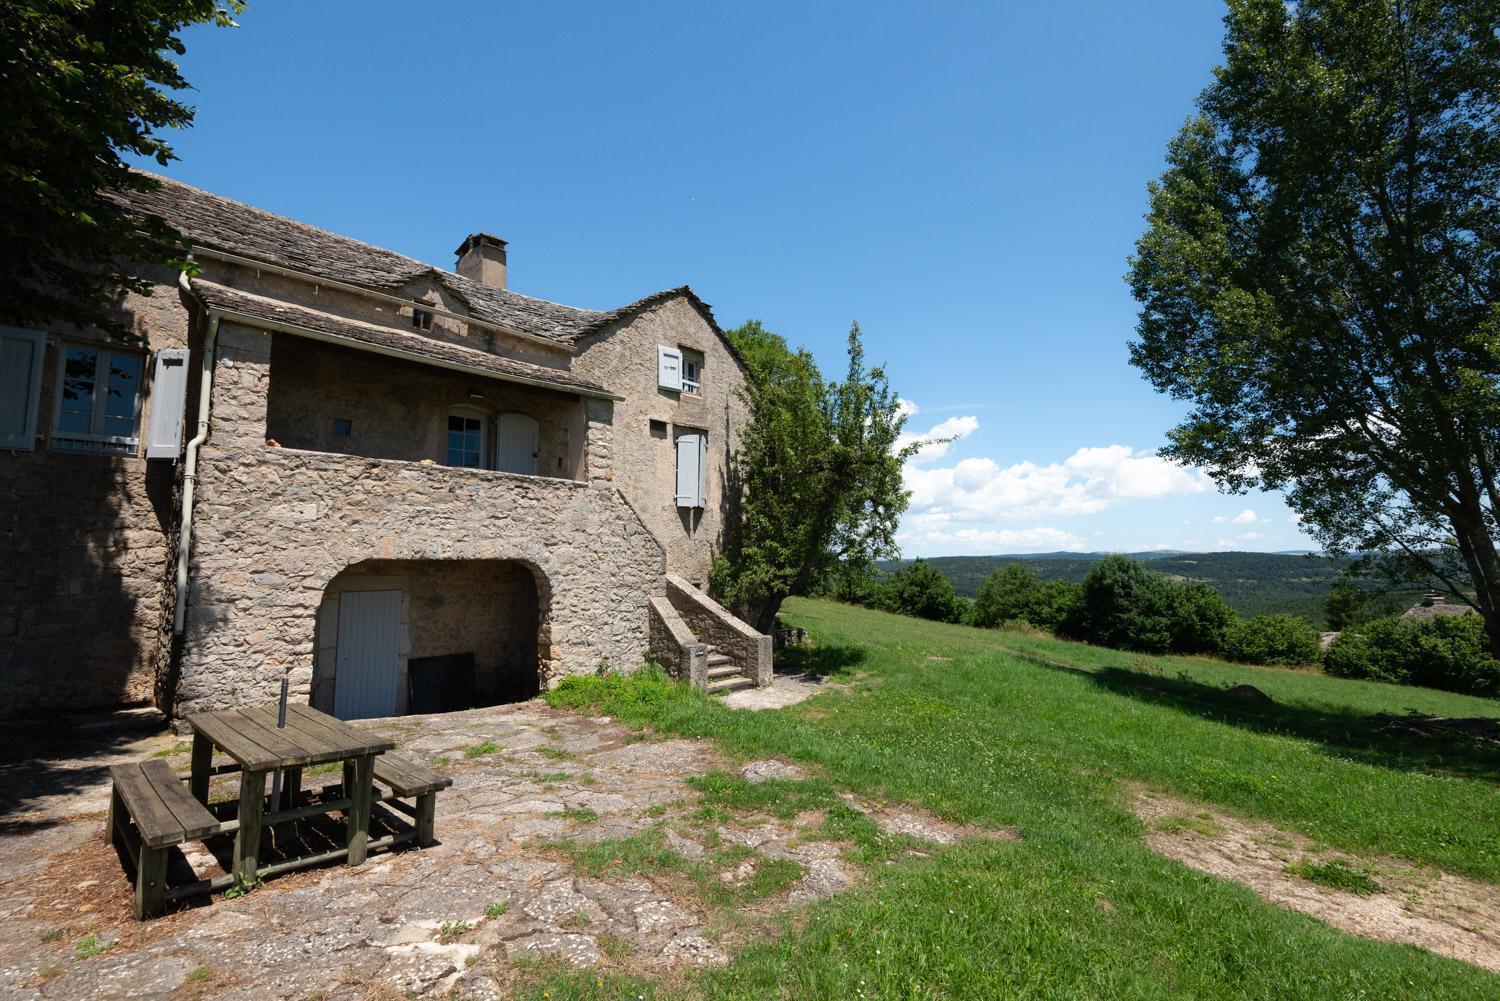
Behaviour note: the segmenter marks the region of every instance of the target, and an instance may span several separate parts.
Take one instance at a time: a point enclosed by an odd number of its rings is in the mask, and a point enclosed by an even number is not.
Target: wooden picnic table
[[[347,826],[346,849],[297,860],[297,867],[316,864],[347,853],[347,863],[358,866],[366,860],[369,844],[375,757],[394,748],[395,742],[300,704],[288,704],[285,728],[277,726],[277,705],[189,715],[186,720],[193,732],[190,793],[199,802],[207,806],[210,776],[236,770],[242,774],[231,878],[250,885],[263,873],[257,862],[262,829],[276,824],[334,812],[344,812]],[[302,768],[329,763],[343,763],[344,781],[341,798],[299,807],[296,802]],[[280,800],[265,811],[266,777],[277,770],[286,772],[286,787]],[[234,765],[213,767],[215,749],[232,758]]]

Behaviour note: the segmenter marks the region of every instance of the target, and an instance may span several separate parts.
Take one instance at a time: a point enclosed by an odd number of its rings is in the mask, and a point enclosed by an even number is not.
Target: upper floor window
[[[485,418],[476,412],[457,408],[449,413],[447,424],[446,465],[463,468],[484,468]]]
[[[702,357],[696,352],[684,351],[682,361],[682,376],[681,381],[683,394],[696,396],[701,394]]]
[[[65,344],[60,352],[58,401],[52,447],[59,449],[132,455],[138,448],[138,425],[144,357],[137,353],[113,350],[93,345]]]
[[[432,331],[434,314],[429,310],[414,307],[412,317],[412,324],[415,329],[422,331]]]

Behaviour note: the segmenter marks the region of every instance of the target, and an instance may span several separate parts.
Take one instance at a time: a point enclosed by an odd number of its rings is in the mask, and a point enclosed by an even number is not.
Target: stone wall
[[[759,633],[679,575],[670,572],[667,576],[666,599],[699,640],[714,647],[732,660],[741,674],[762,687],[771,683],[773,668],[773,644],[771,635]]]
[[[748,419],[742,368],[702,313],[685,297],[674,297],[583,342],[572,371],[626,397],[613,405],[613,479],[666,550],[669,568],[697,584],[705,585],[713,551],[721,549],[728,499],[726,476],[731,454]],[[681,433],[706,432],[708,440],[707,506],[702,510],[676,507],[676,437]],[[695,350],[703,355],[702,395],[692,396],[658,388],[657,345]],[[664,426],[653,432],[653,420]]]
[[[313,674],[316,615],[330,582],[346,568],[368,560],[520,560],[535,568],[550,596],[546,648],[539,652],[543,688],[565,675],[594,672],[602,662],[623,670],[636,667],[647,654],[649,596],[662,592],[665,561],[662,549],[618,491],[609,486],[436,465],[266,447],[264,441],[272,335],[227,322],[221,327],[214,395],[214,429],[201,457],[190,580],[188,624],[176,701],[184,713],[274,698],[283,672],[290,672],[298,698],[309,699]],[[590,424],[608,415],[590,408]]]
[[[143,441],[153,405],[150,373],[156,350],[186,346],[191,322],[172,274],[161,270],[146,276],[159,282],[152,296],[126,295],[116,313],[139,341],[128,345],[96,332],[61,326],[49,329],[34,451],[0,451],[0,696],[0,716],[94,709],[150,701],[165,645],[161,636],[163,608],[173,600],[166,569],[175,529],[174,463],[143,460],[143,448],[129,456],[65,452],[50,447],[57,403],[60,349],[66,343],[95,344],[142,354],[145,375],[139,425]]]

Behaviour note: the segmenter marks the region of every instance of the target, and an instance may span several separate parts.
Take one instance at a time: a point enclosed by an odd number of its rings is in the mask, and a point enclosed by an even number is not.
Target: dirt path
[[[1500,973],[1500,888],[1389,857],[1359,858],[1319,847],[1305,837],[1282,831],[1267,823],[1242,819],[1207,806],[1161,794],[1139,791],[1133,803],[1136,814],[1151,828],[1145,841],[1153,850],[1197,870],[1242,883],[1268,901],[1311,915],[1347,932],[1372,939],[1408,943]]]

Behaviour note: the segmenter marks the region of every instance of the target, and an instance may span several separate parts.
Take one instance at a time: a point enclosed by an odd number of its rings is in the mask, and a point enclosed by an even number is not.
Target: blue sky
[[[1136,312],[1122,277],[1163,152],[1219,58],[1222,5],[1202,0],[1049,3],[569,3],[260,3],[249,7],[236,30],[196,29],[186,35],[185,75],[196,86],[197,125],[174,138],[181,160],[167,172],[188,183],[446,266],[466,233],[485,230],[509,239],[511,288],[579,306],[610,307],[662,288],[691,283],[726,327],[757,317],[838,371],[850,321],[861,322],[868,352],[916,409],[907,427],[919,434],[940,425],[962,439],[917,459],[907,472],[915,497],[901,534],[906,555],[1149,548],[1284,550],[1311,547],[1275,495],[1222,496],[1199,474],[1153,457],[1183,407],[1154,393],[1125,360]]]

